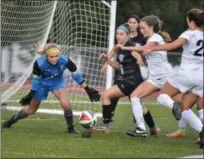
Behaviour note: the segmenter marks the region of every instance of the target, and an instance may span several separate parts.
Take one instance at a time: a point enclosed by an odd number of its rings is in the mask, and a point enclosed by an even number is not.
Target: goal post
[[[76,63],[78,69],[83,75],[90,86],[95,88],[102,92],[112,84],[112,75],[113,71],[109,68],[106,74],[99,71],[103,63],[99,58],[100,54],[108,52],[109,49],[113,47],[115,32],[115,22],[117,1],[115,0],[110,1],[100,0],[70,0],[68,1],[1,1],[1,31],[2,35],[1,42],[2,61],[1,76],[1,102],[4,102],[8,105],[2,108],[9,110],[18,110],[21,108],[18,102],[20,98],[24,96],[29,91],[31,84],[30,77],[33,63],[37,56],[36,53],[36,45],[52,42],[60,45],[64,54],[69,55],[72,60]],[[67,84],[66,88],[68,92],[71,105],[74,111],[74,115],[79,115],[79,112],[83,110],[92,110],[98,113],[98,116],[101,116],[101,102],[91,103],[85,91],[72,79],[69,71],[65,71],[64,75]],[[55,99],[52,93],[50,93],[48,99],[42,102],[38,112],[62,114],[62,111],[59,105],[59,101]]]

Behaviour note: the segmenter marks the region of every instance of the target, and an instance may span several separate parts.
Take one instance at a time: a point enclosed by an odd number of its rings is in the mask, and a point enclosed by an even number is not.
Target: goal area
[[[99,57],[101,53],[107,53],[114,43],[115,21],[116,8],[117,2],[113,0],[106,1],[98,0],[79,0],[57,1],[18,1],[1,1],[1,65],[1,97],[2,109],[11,110],[19,110],[22,108],[18,101],[31,90],[31,74],[34,60],[39,56],[36,52],[36,46],[48,43],[55,43],[61,46],[62,52],[73,60],[77,66],[78,71],[82,73],[89,86],[97,89],[102,93],[107,88],[111,86],[112,82],[112,71],[110,67],[106,73],[100,72],[100,69],[103,64]],[[101,115],[101,103],[99,102],[92,103],[89,99],[85,91],[73,80],[69,71],[67,70],[64,74],[66,81],[66,89],[68,93],[71,105],[74,111],[74,115],[79,115],[81,110],[94,110],[100,118]],[[52,114],[63,114],[63,112],[58,101],[51,92],[49,94],[48,99],[42,102],[38,112]]]

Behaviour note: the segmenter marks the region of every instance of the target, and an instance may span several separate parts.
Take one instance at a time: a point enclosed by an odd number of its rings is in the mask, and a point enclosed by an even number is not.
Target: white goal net
[[[83,75],[90,86],[102,91],[107,87],[106,80],[106,74],[102,73],[99,71],[103,63],[99,59],[99,54],[107,52],[113,39],[111,39],[111,32],[114,38],[114,26],[115,22],[113,18],[115,13],[112,9],[117,4],[110,1],[92,0],[80,0],[58,1],[1,1],[1,53],[2,64],[1,77],[1,103],[7,105],[2,107],[4,108],[14,110],[20,109],[19,99],[29,92],[30,88],[31,73],[33,63],[36,57],[36,44],[43,44],[51,42],[56,43],[61,46],[64,54],[69,55],[72,60],[76,63],[78,69]],[[86,93],[71,77],[68,71],[64,73],[67,83],[67,89],[72,107],[76,114],[82,110],[92,110],[96,112],[101,112],[101,107],[99,102],[95,103],[91,103]],[[61,114],[59,103],[55,98],[52,93],[50,93],[48,99],[42,102],[39,112],[56,113]],[[111,25],[113,31],[111,31]]]

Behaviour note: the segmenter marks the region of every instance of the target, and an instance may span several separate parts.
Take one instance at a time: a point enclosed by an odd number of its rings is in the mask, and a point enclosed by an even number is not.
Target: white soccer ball
[[[96,124],[97,120],[97,117],[95,113],[96,112],[90,111],[92,110],[88,110],[86,111],[82,111],[82,112],[79,118],[79,122],[81,125],[83,127],[89,129],[87,128],[91,128]]]

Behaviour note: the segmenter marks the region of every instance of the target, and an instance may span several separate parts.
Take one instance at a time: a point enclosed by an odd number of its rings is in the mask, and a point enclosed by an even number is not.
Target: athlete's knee
[[[24,109],[24,113],[27,115],[31,115],[36,113],[37,109],[38,108],[33,108],[29,106],[26,106]]]
[[[69,110],[70,109],[70,105],[68,101],[64,100],[62,100],[61,102],[60,100],[61,107],[65,110]]]
[[[172,100],[170,96],[166,94],[163,93],[161,94],[157,97],[157,102],[160,104],[164,105],[168,102],[166,101]]]
[[[108,92],[104,92],[104,94],[102,96],[102,101],[104,102],[108,100],[109,101],[110,100],[110,96]]]

